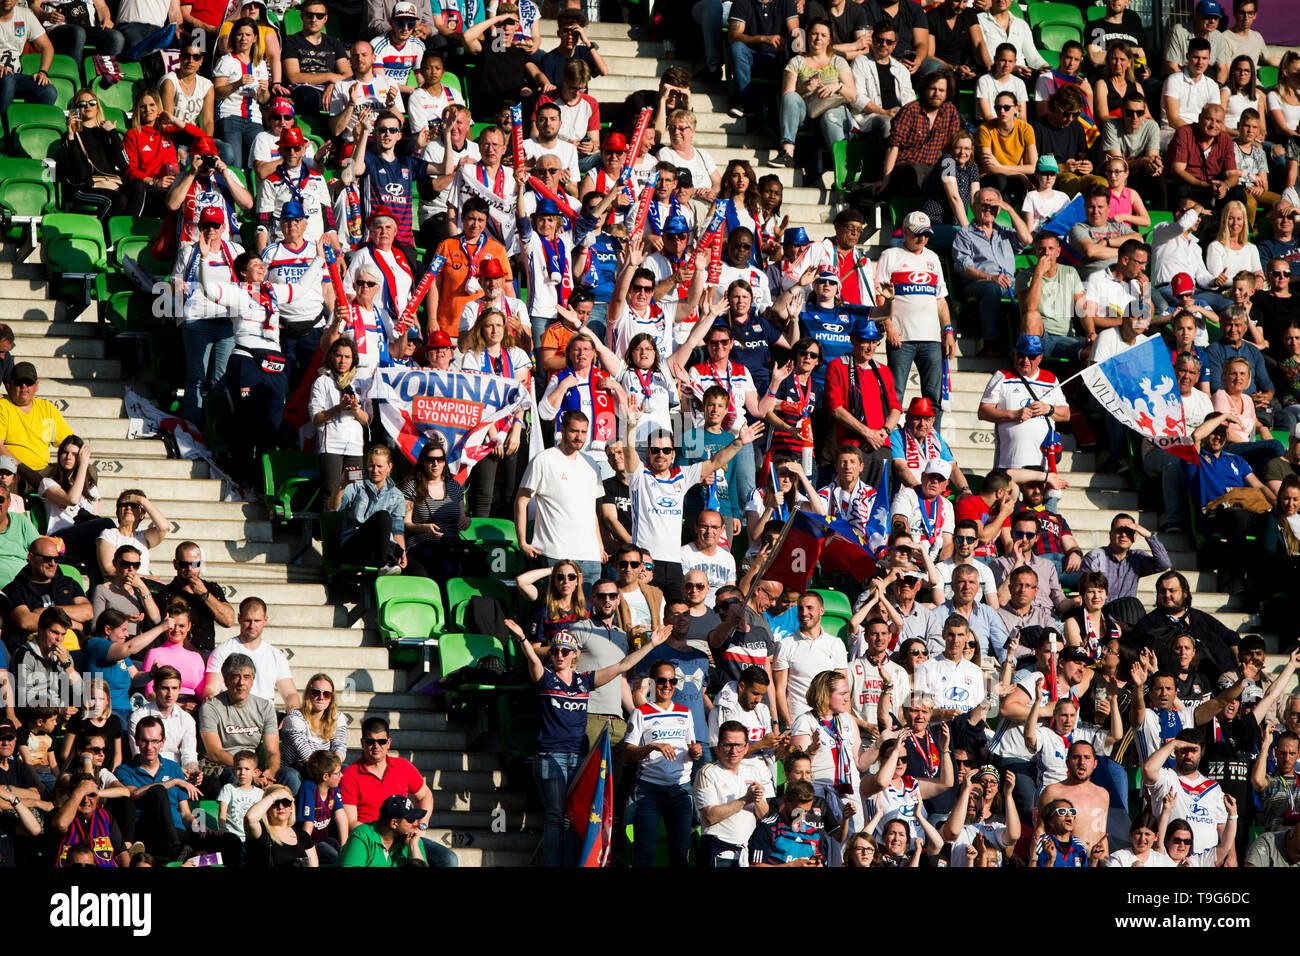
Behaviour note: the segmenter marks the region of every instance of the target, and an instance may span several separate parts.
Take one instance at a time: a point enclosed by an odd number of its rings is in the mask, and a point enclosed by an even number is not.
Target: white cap
[[[933,458],[924,462],[921,469],[922,475],[929,474],[934,474],[941,475],[945,480],[951,478],[951,464],[945,460],[938,458]]]
[[[918,210],[910,213],[906,216],[903,222],[903,228],[915,235],[932,231],[932,226],[931,221],[928,215]]]
[[[404,0],[395,4],[391,17],[392,20],[401,17],[418,18],[416,5],[408,0]]]

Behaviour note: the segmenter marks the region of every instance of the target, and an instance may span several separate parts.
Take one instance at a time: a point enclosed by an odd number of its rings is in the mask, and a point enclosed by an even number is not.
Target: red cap
[[[1195,289],[1194,281],[1190,274],[1186,273],[1178,273],[1173,278],[1171,282],[1171,291],[1176,296],[1191,295]]]
[[[935,417],[935,412],[931,402],[927,397],[921,396],[917,396],[910,403],[906,414],[910,416],[925,417]]]
[[[212,138],[204,136],[194,141],[192,148],[192,152],[196,155],[218,155],[218,151],[215,142]]]
[[[613,132],[607,136],[601,149],[617,152],[622,151],[627,151],[629,147],[625,138],[621,132]]]
[[[199,221],[200,226],[211,224],[222,226],[226,225],[226,217],[223,211],[219,207],[213,206],[207,206],[200,212]]]
[[[305,146],[307,142],[301,130],[295,126],[284,128],[277,144],[280,149],[285,149],[289,147],[298,147]]]
[[[505,277],[505,271],[500,261],[494,258],[487,258],[478,269],[478,277],[492,279]]]
[[[376,218],[386,217],[392,219],[396,222],[396,218],[393,212],[385,205],[382,204],[375,207],[371,213],[367,221],[367,226],[370,226]]]
[[[295,115],[294,105],[290,99],[285,97],[277,97],[272,99],[268,105],[267,110],[268,114],[282,114],[291,116]]]
[[[430,350],[441,348],[454,348],[453,344],[450,338],[446,332],[439,330],[433,334],[427,347]]]

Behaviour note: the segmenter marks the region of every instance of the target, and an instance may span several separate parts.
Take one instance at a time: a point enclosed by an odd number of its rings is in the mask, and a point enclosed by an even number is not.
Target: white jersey
[[[1137,858],[1131,849],[1121,849],[1110,853],[1104,866],[1109,867],[1130,868],[1136,866]],[[1173,861],[1164,853],[1152,848],[1143,864],[1147,868],[1164,868],[1175,867]]]
[[[787,704],[791,720],[810,710],[805,696],[813,678],[819,673],[829,670],[848,671],[847,651],[843,642],[823,631],[815,638],[810,638],[800,632],[779,643],[772,667],[773,672],[787,671]]]
[[[955,663],[945,658],[930,658],[917,666],[914,676],[914,688],[917,693],[927,695],[933,699],[933,707],[941,709],[950,708],[964,714],[983,701],[985,694],[983,671],[969,660],[961,660]]]
[[[171,276],[172,280],[181,284],[183,298],[181,315],[177,317],[178,321],[188,321],[226,316],[226,310],[210,302],[204,294],[203,281],[234,283],[239,282],[232,263],[244,252],[240,244],[222,238],[221,245],[215,254],[202,262],[197,241],[181,243]]]
[[[1163,808],[1165,797],[1172,791],[1176,795],[1171,819],[1185,819],[1191,826],[1193,834],[1192,853],[1200,853],[1217,848],[1219,841],[1218,826],[1227,822],[1228,814],[1223,798],[1223,791],[1217,782],[1196,772],[1188,776],[1179,776],[1173,769],[1161,768],[1156,783],[1145,788],[1150,808]]]
[[[878,723],[878,706],[883,683],[881,670],[864,657],[853,660],[849,665],[849,680],[853,710],[863,721],[873,724]],[[905,670],[886,656],[883,666],[884,674],[894,686],[891,691],[891,713],[899,715],[903,704],[911,698],[911,681]]]
[[[205,297],[234,320],[235,344],[237,348],[280,351],[279,329],[280,325],[279,304],[293,302],[294,286],[267,282],[261,284],[216,282],[205,281],[203,285]]]
[[[683,575],[693,570],[700,570],[707,576],[709,588],[704,602],[708,607],[713,608],[716,591],[719,587],[736,583],[736,566],[734,556],[726,549],[717,546],[713,555],[704,555],[693,542],[682,547],[680,551],[680,560]]]
[[[419,221],[423,223],[433,216],[448,212],[448,201],[452,188],[450,184],[431,200],[421,199],[419,207]],[[423,152],[422,159],[434,165],[440,171],[443,167],[446,156],[446,146],[442,140],[435,140],[428,143]],[[466,140],[460,153],[453,150],[453,167],[461,158],[466,159],[471,163],[479,163],[481,156],[477,143],[472,140]]]
[[[1064,781],[1067,771],[1066,760],[1069,749],[1075,741],[1085,741],[1091,744],[1096,754],[1105,755],[1107,732],[1103,729],[1079,725],[1065,738],[1046,725],[1041,725],[1036,732],[1037,748],[1036,756],[1037,778],[1037,793],[1041,793],[1046,786]]]
[[[1066,399],[1057,386],[1057,379],[1052,373],[1040,368],[1035,376],[1027,380],[1013,370],[1002,370],[994,373],[981,398],[981,403],[991,404],[998,410],[1019,410],[1038,400],[1054,406],[1067,404]],[[998,423],[995,427],[996,441],[995,468],[1040,468],[1045,457],[1041,445],[1049,432],[1049,423],[1045,417],[1038,416],[1022,423]]]
[[[649,334],[654,340],[659,351],[661,364],[666,367],[669,357],[674,349],[672,328],[668,317],[658,304],[652,301],[645,315],[639,315],[626,301],[619,315],[609,315],[607,332],[609,347],[618,356],[625,356],[630,339],[641,333]]]
[[[461,313],[458,329],[458,335],[463,335],[469,331],[477,321],[480,314],[489,304],[486,298],[477,298],[466,304]],[[504,295],[497,308],[509,317],[518,319],[524,328],[530,328],[530,317],[528,308],[522,300]]]
[[[903,487],[897,493],[891,507],[891,517],[902,516],[907,520],[909,532],[916,541],[926,540],[932,561],[938,559],[943,547],[943,534],[951,535],[955,521],[952,503],[941,496],[930,502],[922,502],[915,488]]]
[[[380,250],[370,245],[362,245],[349,253],[347,268],[342,278],[345,291],[351,297],[354,293],[353,280],[363,266],[369,266],[377,271],[381,280],[380,292],[375,299],[376,308],[387,312],[390,318],[396,319],[404,309],[409,299],[413,281],[412,272],[403,255],[396,249]]]
[[[749,284],[753,299],[753,306],[760,314],[772,305],[773,298],[767,276],[764,271],[749,264],[739,267],[730,266],[724,262],[721,266],[719,280],[717,287],[720,293],[719,298],[725,297],[726,290],[735,280],[742,280]]]
[[[329,99],[327,113],[332,116],[342,114],[350,103],[351,91],[354,86],[359,88],[357,107],[370,106],[375,115],[389,109],[401,116],[404,112],[400,91],[402,87],[375,68],[371,80],[348,79],[335,83]],[[357,116],[354,108],[353,117],[341,135],[344,141],[353,142],[356,138]],[[388,91],[391,87],[395,92],[390,99]]]
[[[382,73],[389,79],[400,86],[406,86],[413,72],[418,69],[425,51],[425,43],[413,34],[400,46],[393,41],[388,33],[370,40],[374,53],[374,70],[376,74]]]
[[[772,719],[769,707],[763,700],[758,701],[753,710],[746,711],[740,705],[738,697],[738,682],[732,681],[724,685],[714,698],[714,705],[709,714],[709,744],[716,748],[718,737],[718,728],[727,721],[736,721],[746,728],[748,742],[754,743],[763,739],[772,729]]]
[[[254,164],[272,161],[278,162],[281,158],[278,135],[270,132],[264,131],[255,137],[252,150],[252,159]],[[315,146],[307,140],[301,164],[309,169],[315,169]]]
[[[952,845],[949,867],[967,867],[966,847],[973,844],[977,836],[983,835],[986,845],[1001,849],[1008,846],[1006,835],[1007,829],[1004,824],[989,821],[981,823],[965,823]],[[998,866],[1002,866],[1003,854],[998,852]]]
[[[901,788],[892,784],[876,794],[867,801],[866,812],[868,819],[872,817],[883,808],[884,812],[880,823],[872,835],[878,840],[886,823],[899,818],[909,827],[909,839],[914,839],[922,834],[917,819],[919,817],[928,820],[920,798],[918,781],[906,774],[901,781]]]
[[[893,290],[891,314],[895,328],[903,342],[939,342],[941,330],[937,303],[948,295],[939,257],[928,248],[916,253],[909,252],[906,248],[899,246],[885,249],[880,255],[876,268],[876,286],[891,282]]]
[[[1143,723],[1135,732],[1135,741],[1140,759],[1144,761],[1167,742],[1173,739],[1180,730],[1196,728],[1195,707],[1191,707],[1180,701],[1175,701],[1171,711],[1163,712],[1166,716],[1162,722],[1160,713],[1149,707],[1145,709]]]
[[[558,139],[550,146],[543,146],[534,139],[530,138],[523,141],[523,145],[526,159],[535,160],[545,155],[554,155],[560,160],[563,169],[568,170],[570,183],[580,183],[579,155],[575,146],[571,143]],[[414,108],[411,113],[414,117]]]
[[[696,778],[693,789],[695,807],[701,808],[726,804],[743,797],[754,783],[762,785],[765,798],[774,797],[775,791],[771,776],[764,762],[750,758],[742,760],[736,773],[730,773],[717,763],[707,763]],[[746,844],[758,824],[751,805],[712,825],[701,824],[701,833],[740,848],[734,854],[720,857],[720,862],[727,862],[738,857],[740,866],[748,866]]]
[[[649,553],[655,561],[679,562],[681,549],[680,541],[683,519],[683,501],[689,489],[700,482],[702,463],[696,463],[684,467],[673,466],[665,477],[655,477],[644,464],[628,475],[628,479],[632,516],[632,538],[639,548]]]
[[[674,748],[675,756],[671,761],[658,750],[652,751],[637,764],[638,779],[661,786],[674,786],[689,782],[693,763],[688,752],[689,746],[696,742],[693,719],[688,707],[670,702],[665,710],[653,703],[647,702],[634,710],[628,722],[624,742],[630,746],[653,746],[667,744]]]
[[[302,203],[307,219],[305,239],[314,244],[326,231],[327,219],[332,217],[332,202],[328,187],[322,175],[305,166],[289,172],[282,165],[263,181],[256,200],[255,211],[261,220],[257,228],[259,232],[269,232],[271,241],[280,242],[284,237],[279,215],[286,203],[296,200]]]
[[[573,245],[568,232],[561,231],[549,241],[552,252],[548,255],[546,243],[538,233],[529,230],[523,246],[526,268],[526,277],[529,296],[528,308],[530,315],[546,319],[548,323],[556,318],[560,295],[566,279],[571,289],[573,284],[572,275],[574,259]]]
[[[263,250],[262,259],[266,266],[268,281],[294,286],[296,294],[291,302],[280,304],[281,323],[315,323],[321,316],[324,305],[323,291],[330,281],[322,256],[318,255],[316,245],[304,239],[301,248],[293,249],[284,242],[273,242]]]

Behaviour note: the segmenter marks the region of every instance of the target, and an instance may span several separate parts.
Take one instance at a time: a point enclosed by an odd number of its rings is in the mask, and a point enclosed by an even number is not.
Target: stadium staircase
[[[464,866],[523,865],[538,861],[538,827],[530,781],[518,769],[510,776],[498,737],[441,711],[436,696],[407,692],[418,674],[391,669],[370,602],[344,598],[324,585],[319,542],[299,556],[300,542],[274,530],[262,503],[223,502],[221,483],[203,463],[169,458],[161,440],[128,440],[122,397],[128,384],[148,395],[147,369],[127,383],[122,362],[109,355],[93,301],[88,309],[56,300],[49,294],[39,246],[18,263],[15,243],[0,252],[0,320],[14,328],[16,360],[33,360],[41,376],[40,396],[56,403],[75,431],[90,443],[106,501],[128,486],[143,488],[172,523],[166,541],[151,554],[157,574],[166,574],[175,543],[192,538],[204,548],[208,576],[225,586],[232,604],[255,594],[270,605],[269,640],[285,651],[300,689],[314,672],[325,671],[334,679],[348,723],[349,761],[357,759],[362,718],[378,714],[391,721],[398,755],[414,760],[433,790],[436,808],[429,835],[454,849]],[[815,237],[829,234],[829,222],[842,203],[830,169],[806,181],[802,169],[762,169],[775,140],[774,132],[750,133],[745,121],[728,117],[726,91],[697,85],[692,98],[699,122],[696,145],[710,151],[721,167],[731,157],[748,158],[760,175],[774,171],[785,184],[784,212]],[[1094,456],[1072,450],[1072,437],[1068,436],[1060,468],[1070,483],[1061,504],[1083,549],[1105,545],[1109,522],[1117,511],[1129,511],[1149,529],[1159,525],[1159,515],[1138,509],[1137,493],[1120,476],[1096,473]],[[997,362],[973,357],[978,343],[962,337],[953,374],[952,411],[945,415],[943,432],[965,470],[983,475],[993,466],[993,430],[975,418],[978,399]],[[593,22],[587,33],[599,42],[612,74],[592,80],[590,90],[608,116],[629,92],[656,87],[656,76],[675,61],[662,59],[662,44],[637,38],[645,28]],[[1226,609],[1227,596],[1213,591],[1213,576],[1197,573],[1192,539],[1185,535],[1164,539],[1175,565],[1191,579],[1197,607],[1215,613],[1230,627],[1248,629],[1247,615]],[[890,207],[865,210],[878,227],[870,244],[886,243],[893,228]],[[1154,598],[1154,578],[1146,578],[1140,593],[1148,607]],[[555,37],[555,21],[545,21],[542,35]],[[1275,656],[1277,640],[1265,635]]]

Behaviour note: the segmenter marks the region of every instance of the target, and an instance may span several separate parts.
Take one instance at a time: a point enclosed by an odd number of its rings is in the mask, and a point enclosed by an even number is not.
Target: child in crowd
[[[258,757],[254,751],[242,750],[233,755],[233,769],[234,783],[224,784],[218,795],[218,818],[221,831],[237,836],[242,842],[245,838],[244,818],[248,810],[262,798],[264,790],[253,785],[253,779],[258,770]]]
[[[705,390],[702,397],[703,422],[683,435],[683,450],[686,465],[709,459],[715,452],[734,441],[734,434],[721,428],[729,406],[729,396],[723,387],[715,385]],[[736,461],[734,457],[723,469],[715,472],[711,480],[717,493],[717,509],[724,520],[724,527],[733,538],[739,531],[742,515],[735,489]],[[685,505],[685,520],[687,527],[693,527],[699,512],[709,507],[709,484],[703,483],[688,489]]]
[[[762,248],[769,261],[780,261],[782,254],[780,241],[789,222],[788,216],[782,216],[781,209],[783,198],[783,185],[777,174],[768,174],[761,177],[758,182],[760,211],[762,218]]]
[[[1265,348],[1265,341],[1262,330],[1257,323],[1252,310],[1253,296],[1258,286],[1258,279],[1254,272],[1247,270],[1241,270],[1233,276],[1231,287],[1231,294],[1234,304],[1246,309],[1247,319],[1246,339],[1261,348]]]
[[[1203,302],[1195,298],[1196,289],[1194,281],[1189,273],[1177,273],[1171,281],[1171,292],[1173,300],[1173,311],[1190,314],[1195,319],[1196,331],[1193,344],[1202,348],[1209,345],[1208,326],[1218,327],[1219,321],[1217,314]]]
[[[1037,232],[1040,226],[1058,213],[1069,201],[1069,197],[1065,193],[1055,189],[1059,168],[1055,156],[1045,155],[1038,159],[1033,179],[1035,187],[1034,191],[1027,193],[1022,204],[1022,211],[1025,215],[1027,227],[1031,233]]]
[[[305,777],[297,796],[296,825],[301,834],[314,844],[322,864],[331,864],[337,860],[339,851],[349,832],[349,823],[337,788],[341,778],[341,761],[337,754],[325,749],[313,753],[305,763]]]
[[[17,741],[20,757],[34,772],[43,788],[48,792],[53,790],[58,774],[58,764],[52,736],[59,719],[59,711],[53,708],[31,708],[24,719],[22,728],[18,735]]]

